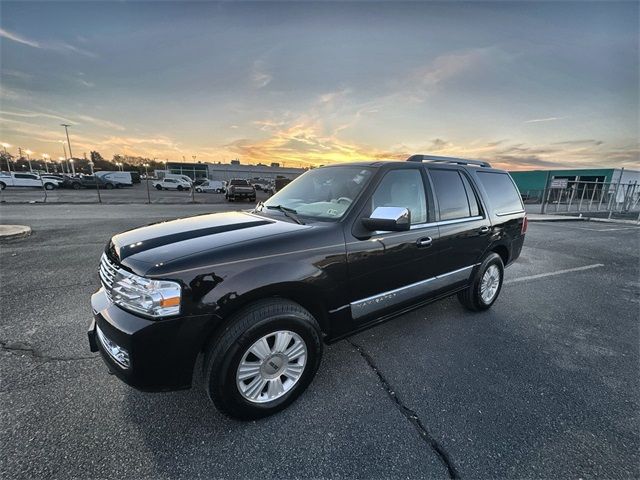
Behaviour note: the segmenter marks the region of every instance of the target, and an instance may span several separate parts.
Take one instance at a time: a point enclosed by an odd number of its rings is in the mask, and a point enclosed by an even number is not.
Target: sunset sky
[[[45,3],[1,2],[1,86],[0,141],[25,148],[57,158],[62,155],[63,123],[69,123],[74,156],[97,149],[106,159],[117,153],[177,160],[228,161],[237,157],[244,163],[280,162],[293,167],[357,160],[403,158],[415,152],[486,159],[512,169],[606,166],[638,167],[639,3],[548,2],[532,3],[174,3]]]

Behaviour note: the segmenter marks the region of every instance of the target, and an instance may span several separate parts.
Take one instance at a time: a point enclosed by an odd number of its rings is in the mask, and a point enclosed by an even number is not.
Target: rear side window
[[[479,210],[477,201],[474,193],[467,181],[455,170],[429,170],[432,179],[434,188],[438,203],[441,221],[459,219],[479,215]],[[465,181],[469,187],[465,189]]]
[[[504,214],[512,212],[518,212],[523,210],[523,208],[520,195],[509,175],[505,173],[483,172],[477,172],[478,177],[485,189],[489,200],[496,214]]]

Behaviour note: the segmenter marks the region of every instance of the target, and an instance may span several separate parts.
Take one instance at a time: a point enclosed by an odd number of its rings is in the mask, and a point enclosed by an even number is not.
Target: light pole
[[[48,166],[48,159],[51,157],[47,154],[43,153],[42,155],[45,166],[46,173],[49,173]]]
[[[119,167],[120,171],[123,171],[122,164],[121,162],[116,162],[116,165]]]
[[[63,174],[66,173],[64,164],[65,158],[63,157],[58,157],[58,159],[60,166],[61,170]]]
[[[149,205],[151,202],[150,198],[149,181],[148,168],[149,164],[145,163],[144,165],[145,169],[146,183],[146,185],[148,200]]]
[[[11,172],[11,169],[9,157],[7,150],[7,148],[11,147],[11,145],[7,143],[2,143],[2,147],[4,148],[5,157],[7,162],[8,171]]]
[[[61,124],[65,129],[67,141],[69,149],[69,156],[73,159],[72,151],[69,138],[68,129],[71,125],[67,124]]]
[[[32,166],[31,162],[30,155],[34,153],[34,152],[28,149],[24,151],[27,156],[28,163],[29,165],[29,169],[32,174],[33,172]]]
[[[98,180],[95,174],[94,169],[94,162],[89,160],[88,164],[90,168],[91,176],[92,176],[94,181],[95,181],[97,194],[99,202],[100,204],[101,202],[101,197]]]
[[[75,173],[74,160],[75,159],[71,158],[69,160],[71,167],[72,171],[72,175],[75,176]]]

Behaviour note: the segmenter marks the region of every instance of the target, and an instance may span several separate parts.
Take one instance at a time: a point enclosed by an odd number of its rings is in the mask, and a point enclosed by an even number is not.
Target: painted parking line
[[[581,227],[570,225],[560,225],[564,228],[591,231],[603,232],[610,231],[636,230],[640,229],[640,227],[636,226],[621,227],[609,228],[597,228]],[[540,222],[540,223],[549,226],[553,224],[551,222],[547,223]],[[557,224],[554,226],[558,226],[557,223],[559,222],[553,222]]]
[[[504,284],[509,284],[527,281],[542,278],[560,275],[568,273],[582,271],[602,267],[605,265],[603,264],[592,264],[589,265],[567,269],[544,273],[527,276],[525,276],[507,280],[504,281]]]

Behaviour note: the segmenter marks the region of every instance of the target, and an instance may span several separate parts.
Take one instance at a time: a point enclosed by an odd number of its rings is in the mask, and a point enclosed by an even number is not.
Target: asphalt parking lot
[[[85,329],[91,314],[88,297],[98,287],[97,264],[105,242],[114,233],[151,221],[229,208],[223,205],[6,205],[0,206],[1,223],[28,223],[33,229],[32,237],[0,243],[1,412],[0,473],[1,478],[297,478],[447,478],[638,478],[640,474],[640,384],[639,380],[640,230],[638,226],[585,222],[531,223],[520,261],[507,270],[505,286],[495,306],[487,313],[469,314],[452,298],[420,309],[327,348],[319,374],[307,392],[287,410],[269,419],[247,423],[232,421],[215,412],[201,389],[159,394],[136,392],[108,374],[102,361],[88,351]]]
[[[74,203],[137,204],[149,203],[158,204],[187,204],[191,203],[214,204],[227,203],[224,194],[218,194],[210,192],[202,193],[187,191],[163,190],[159,191],[153,188],[150,180],[148,193],[145,180],[132,186],[109,190],[100,189],[100,199],[96,188],[89,188],[76,190],[70,189],[56,189],[46,192],[39,188],[32,188],[28,187],[22,188],[8,187],[0,192],[0,202],[11,203]],[[264,200],[270,196],[260,190],[257,194],[257,201]]]

